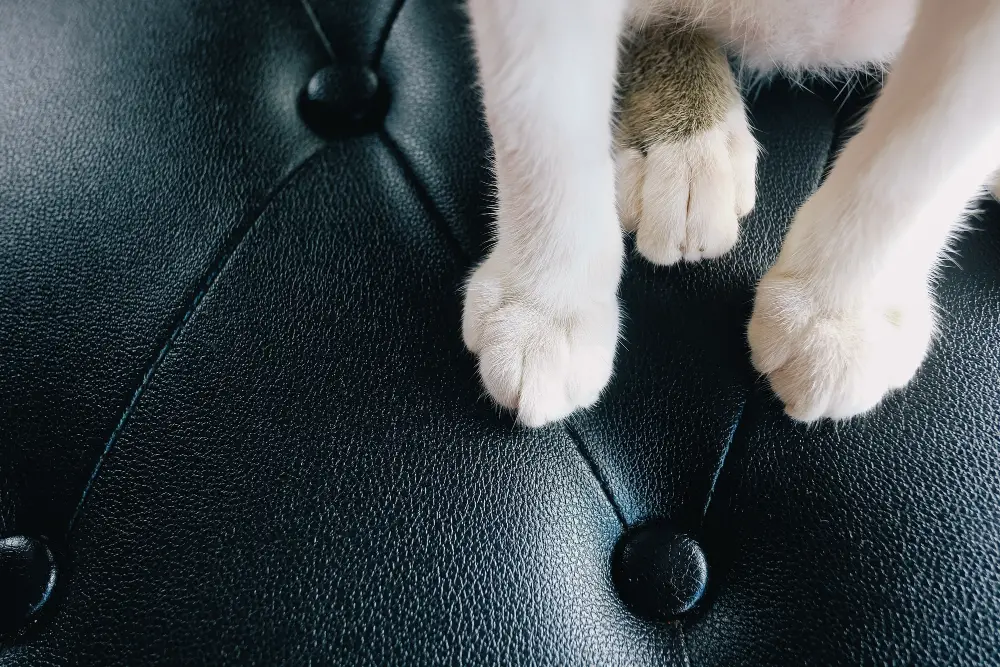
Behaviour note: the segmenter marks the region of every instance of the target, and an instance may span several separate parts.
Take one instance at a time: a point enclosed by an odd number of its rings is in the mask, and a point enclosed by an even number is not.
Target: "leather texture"
[[[621,665],[1000,664],[1000,253],[1000,208],[990,203],[941,275],[942,333],[917,381],[865,420],[807,428],[790,423],[749,365],[744,332],[755,282],[773,259],[792,212],[817,185],[845,126],[840,101],[774,84],[752,101],[752,119],[764,148],[758,204],[734,253],[718,261],[664,270],[630,258],[621,291],[628,321],[613,383],[597,408],[540,431],[519,428],[485,401],[459,334],[461,282],[488,245],[491,192],[488,153],[463,7],[455,0],[160,0],[6,0],[0,32],[0,535],[45,539],[61,566],[58,584],[39,622],[0,639],[0,665],[287,664]],[[647,523],[695,539],[708,559],[708,590],[697,608],[672,620],[648,620],[619,598],[612,580],[613,555],[621,536]],[[302,91],[321,68],[367,66],[379,75],[388,109],[362,131],[316,134],[301,118]]]

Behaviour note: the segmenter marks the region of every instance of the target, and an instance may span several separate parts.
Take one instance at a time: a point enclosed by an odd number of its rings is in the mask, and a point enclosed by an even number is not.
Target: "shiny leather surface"
[[[461,281],[486,248],[491,200],[487,153],[463,9],[454,1],[163,0],[159,2],[7,0],[0,31],[0,536],[44,537],[64,567],[43,619],[0,640],[0,665],[220,664],[518,664],[589,665],[990,664],[1000,660],[1000,214],[991,203],[940,280],[944,333],[912,388],[863,421],[805,429],[789,422],[749,364],[743,336],[754,283],[771,261],[793,210],[817,185],[842,126],[838,101],[774,85],[751,105],[764,147],[759,203],[734,254],[717,262],[665,270],[631,259],[620,293],[629,317],[615,380],[598,408],[539,432],[520,429],[485,402],[459,335]],[[708,588],[699,606],[675,621],[647,621],[618,598],[611,559],[624,530],[651,522],[697,539],[709,563]],[[370,66],[388,93],[386,113],[370,129],[321,138],[301,119],[301,93],[317,70]]]

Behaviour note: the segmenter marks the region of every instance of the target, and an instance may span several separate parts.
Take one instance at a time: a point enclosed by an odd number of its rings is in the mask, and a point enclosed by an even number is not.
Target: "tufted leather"
[[[808,429],[791,424],[748,365],[743,333],[755,281],[772,260],[792,211],[816,186],[844,124],[837,102],[774,85],[751,105],[765,149],[758,206],[735,253],[714,263],[663,270],[630,260],[620,294],[629,317],[615,381],[597,408],[542,431],[521,430],[482,399],[473,362],[458,340],[460,283],[487,243],[491,182],[463,10],[456,1],[190,0],[132,3],[115,0],[7,0],[0,28],[0,535],[43,538],[64,567],[41,621],[0,638],[0,665],[212,664],[626,664],[630,665],[987,664],[1000,662],[1000,212],[992,203],[940,281],[944,332],[916,383],[867,419]],[[652,621],[618,598],[612,559],[622,534],[644,524],[698,541],[708,561],[708,587],[698,607],[673,621]],[[318,70],[368,66],[388,95],[369,127],[317,134],[303,121],[302,92]]]

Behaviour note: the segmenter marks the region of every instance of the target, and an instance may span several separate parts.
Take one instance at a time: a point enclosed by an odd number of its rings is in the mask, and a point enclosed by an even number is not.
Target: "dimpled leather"
[[[464,8],[455,0],[160,0],[6,0],[0,28],[0,535],[45,540],[61,566],[57,587],[36,623],[0,637],[0,665],[287,664],[619,665],[1000,664],[1000,264],[1000,208],[989,203],[939,281],[943,333],[912,387],[863,420],[808,428],[792,424],[749,365],[744,333],[755,282],[771,263],[795,208],[814,190],[845,125],[840,101],[775,84],[751,102],[752,121],[764,148],[757,205],[733,254],[701,265],[661,269],[630,256],[620,294],[627,316],[616,376],[598,407],[540,431],[520,428],[485,400],[459,333],[462,280],[488,246],[492,185]],[[645,524],[697,540],[708,562],[708,586],[697,608],[672,620],[646,619],[617,596],[612,555],[625,532]],[[371,67],[389,99],[363,131],[316,134],[303,121],[299,101],[311,77],[325,67]]]

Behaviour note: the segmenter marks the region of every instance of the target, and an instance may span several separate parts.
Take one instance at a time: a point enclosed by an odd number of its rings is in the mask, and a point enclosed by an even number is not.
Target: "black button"
[[[39,540],[22,536],[14,536],[0,539],[0,632],[5,633],[12,632],[27,624],[36,617],[50,597],[57,578],[57,568],[51,549]]]
[[[380,124],[386,108],[386,93],[376,73],[363,65],[334,64],[318,70],[310,79],[300,98],[300,108],[303,119],[317,133],[326,137],[348,136],[372,131]]]
[[[677,617],[691,610],[701,599],[707,585],[708,567],[704,553],[696,541],[688,536],[674,532],[667,526],[653,524],[640,527],[624,535],[616,550],[613,566],[613,579],[622,599],[640,615],[659,620]]]

